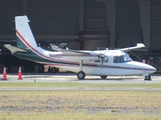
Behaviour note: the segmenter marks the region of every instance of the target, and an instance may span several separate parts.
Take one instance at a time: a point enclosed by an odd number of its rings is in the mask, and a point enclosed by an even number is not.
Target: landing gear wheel
[[[106,76],[99,76],[103,79],[106,79],[108,77]]]
[[[83,71],[79,71],[77,74],[78,79],[82,79],[81,80],[85,78],[85,73]]]
[[[144,77],[146,78],[143,80],[151,81],[151,75],[150,74]]]

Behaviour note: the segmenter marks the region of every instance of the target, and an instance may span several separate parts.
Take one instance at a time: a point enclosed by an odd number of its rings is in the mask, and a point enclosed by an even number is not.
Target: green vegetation
[[[0,120],[36,120],[34,119],[43,120],[54,120],[52,119],[61,120],[67,119],[72,120],[117,120],[126,120],[124,119],[131,120],[161,120],[161,91],[148,91],[148,89],[153,88],[158,89],[156,88],[161,88],[161,84],[120,84],[98,83],[90,83],[74,82],[70,81],[66,82],[61,81],[59,82],[36,82],[1,82],[0,85],[1,90],[0,93]],[[100,89],[117,88],[144,88],[142,91],[137,90],[138,91],[98,91],[99,87]],[[64,91],[59,91],[59,89],[55,91],[49,88],[64,88],[68,91],[62,90]],[[33,91],[29,89],[32,88],[45,88],[45,90],[33,90]],[[73,91],[67,88],[77,88],[81,90]],[[96,88],[96,91],[92,91],[83,88],[92,88],[92,90]],[[30,88],[28,89],[23,91],[17,90],[22,88]],[[12,91],[8,88],[18,88],[16,89]],[[86,91],[81,91],[82,88]],[[143,91],[145,89],[147,91]]]
[[[0,119],[5,120],[35,120],[35,119],[42,120],[46,119],[47,120],[51,120],[55,119],[62,120],[66,119],[75,120],[75,119],[80,120],[84,119],[87,120],[123,120],[127,119],[134,120],[138,119],[139,120],[157,120],[161,119],[161,91],[0,91]]]
[[[38,87],[49,88],[60,87],[58,88],[63,87],[67,87],[72,88],[70,87],[79,88],[127,88],[131,87],[138,88],[161,88],[161,84],[117,84],[101,83],[88,83],[72,82],[34,82],[36,83],[32,82],[1,82],[0,84],[0,88],[11,88],[9,87],[21,88],[28,87],[26,88],[33,87]]]
[[[37,113],[39,112],[33,113],[19,113],[5,114],[0,112],[0,119],[3,120],[160,120],[161,118],[161,116],[151,115],[150,116],[141,114],[122,114],[106,113],[92,114],[88,114],[88,113],[84,111],[76,112],[70,112],[65,110],[60,113]]]

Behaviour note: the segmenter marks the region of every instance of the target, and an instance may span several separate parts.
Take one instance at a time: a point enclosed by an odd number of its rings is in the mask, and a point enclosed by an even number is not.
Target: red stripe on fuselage
[[[40,55],[40,56],[49,60],[53,60],[63,62],[70,63],[77,63],[78,65],[78,62],[66,61],[58,59],[51,58],[47,56],[44,55],[31,46],[23,37],[16,29],[16,33],[21,40],[35,53]],[[54,62],[55,61],[53,61],[53,62]]]
[[[35,52],[40,55],[46,58],[51,59],[50,57],[45,56],[35,49],[24,39],[20,33],[16,30],[16,32],[23,42],[30,48]]]

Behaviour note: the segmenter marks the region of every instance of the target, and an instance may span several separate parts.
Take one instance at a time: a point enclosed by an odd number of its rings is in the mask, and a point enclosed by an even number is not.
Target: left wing
[[[71,50],[61,49],[57,46],[51,46],[53,50],[55,50],[63,53],[64,54],[72,56],[78,55],[76,56],[85,56],[90,55],[90,52],[86,52],[74,50]]]
[[[79,51],[75,50],[71,50],[61,49],[57,46],[51,46],[53,50],[55,50],[61,52],[67,56],[65,56],[66,58],[72,60],[70,59],[75,60],[80,60],[78,61],[83,60],[85,60],[94,61],[99,59],[99,56],[98,58],[99,54],[91,54],[92,51],[81,51],[77,50]]]
[[[133,47],[123,48],[120,50],[124,51],[128,51],[141,48],[144,48],[146,46],[142,43],[137,43],[137,46]]]

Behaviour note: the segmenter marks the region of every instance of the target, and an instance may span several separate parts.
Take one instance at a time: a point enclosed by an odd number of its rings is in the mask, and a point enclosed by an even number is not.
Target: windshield
[[[125,62],[129,62],[132,61],[132,60],[129,55],[129,54],[126,53],[124,56],[124,58]]]

